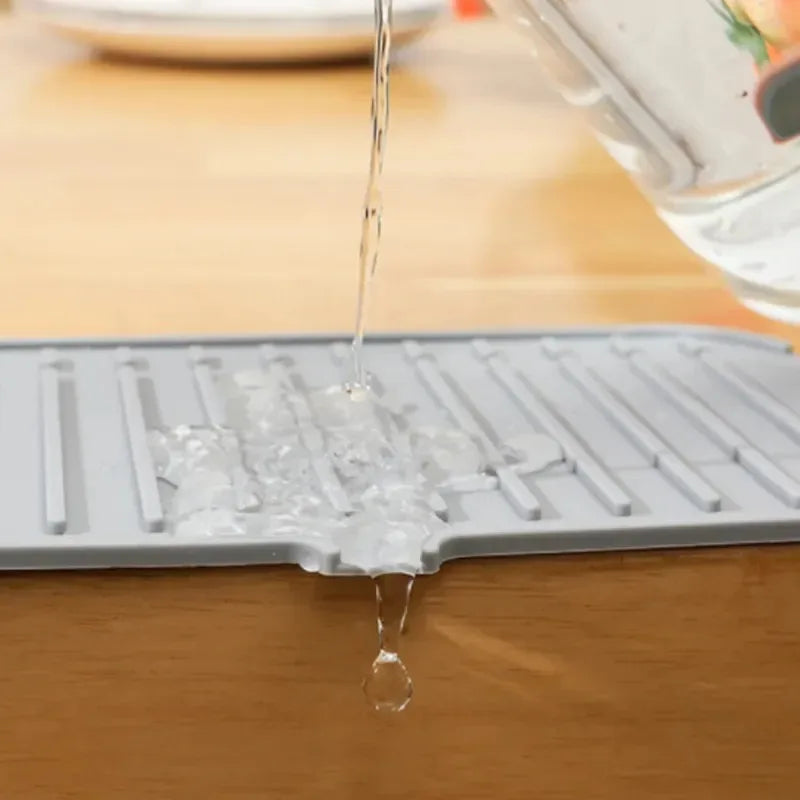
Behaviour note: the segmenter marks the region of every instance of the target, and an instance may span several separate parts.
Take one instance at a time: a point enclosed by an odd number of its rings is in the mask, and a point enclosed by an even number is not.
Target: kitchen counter
[[[800,790],[800,546],[701,551],[456,562],[417,582],[404,653],[417,687],[411,708],[393,719],[374,715],[363,701],[358,682],[376,652],[372,592],[367,580],[319,578],[291,568],[10,575],[0,577],[0,796],[5,800],[260,800],[267,798],[435,797],[439,800],[789,799]],[[0,21],[0,334],[6,337],[347,330],[352,327],[360,210],[368,155],[370,70],[359,66],[291,71],[193,70],[101,60],[17,21]],[[370,322],[383,330],[635,322],[684,322],[740,326],[800,342],[800,334],[741,310],[716,275],[675,240],[575,116],[544,86],[522,41],[490,21],[444,27],[402,53],[394,76],[392,122],[386,165],[385,244]]]

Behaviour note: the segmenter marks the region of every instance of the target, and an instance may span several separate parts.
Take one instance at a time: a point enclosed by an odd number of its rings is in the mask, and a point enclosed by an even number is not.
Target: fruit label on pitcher
[[[727,27],[727,36],[734,45],[748,52],[753,59],[758,76],[755,98],[756,108],[772,137],[779,142],[800,136],[800,0],[710,0],[713,7]]]

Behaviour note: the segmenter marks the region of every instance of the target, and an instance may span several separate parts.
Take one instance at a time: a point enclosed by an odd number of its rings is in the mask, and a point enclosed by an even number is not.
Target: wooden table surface
[[[362,700],[358,682],[376,647],[369,581],[310,577],[293,568],[86,574],[12,575],[0,579],[0,792],[1,800],[260,800],[267,798],[431,797],[440,800],[619,800],[796,799],[800,782],[800,547],[460,562],[418,582],[405,653],[418,689],[409,711],[392,719],[374,715]],[[359,212],[367,158],[369,71],[358,67],[296,71],[194,71],[103,62],[17,23],[0,22],[0,335],[13,336],[348,329],[352,325]],[[405,53],[395,76],[386,186],[385,249],[372,319],[375,328],[475,328],[485,326],[668,321],[736,325],[799,340],[798,334],[741,311],[717,278],[670,236],[627,180],[541,82],[521,41],[491,23],[445,27]]]

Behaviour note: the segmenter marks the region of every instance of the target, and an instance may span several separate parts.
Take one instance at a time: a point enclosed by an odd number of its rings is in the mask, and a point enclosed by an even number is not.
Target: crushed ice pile
[[[388,570],[413,574],[421,570],[423,546],[429,536],[447,527],[447,504],[440,493],[479,491],[496,487],[496,478],[488,474],[480,447],[467,433],[451,428],[410,428],[402,413],[372,391],[339,387],[310,391],[298,384],[284,363],[276,360],[263,369],[223,376],[216,385],[226,411],[227,427],[180,427],[148,431],[149,444],[172,533],[179,537],[267,537],[315,542],[326,538],[338,548],[343,564],[371,574]],[[512,452],[508,458],[523,457]]]

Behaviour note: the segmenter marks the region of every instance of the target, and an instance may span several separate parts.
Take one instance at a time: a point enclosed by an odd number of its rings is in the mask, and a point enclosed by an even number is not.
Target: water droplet
[[[404,710],[411,700],[413,692],[413,683],[405,666],[396,653],[381,651],[373,663],[371,671],[365,678],[363,686],[365,695],[368,701],[376,711],[397,712]]]
[[[405,628],[414,576],[400,574],[387,574],[374,578],[375,587],[379,652],[363,682],[363,689],[368,702],[378,712],[401,712],[408,706],[413,694],[413,684],[408,671],[399,654],[399,640]]]

